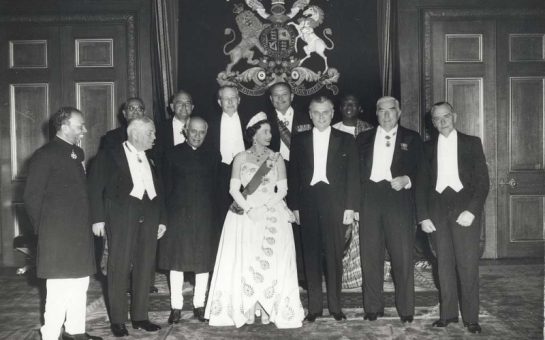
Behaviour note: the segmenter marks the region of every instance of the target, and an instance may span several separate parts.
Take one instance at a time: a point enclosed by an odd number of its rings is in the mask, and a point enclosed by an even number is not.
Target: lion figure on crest
[[[318,36],[314,33],[314,28],[318,27],[324,21],[324,13],[322,9],[317,6],[309,6],[303,13],[303,17],[298,19],[298,24],[291,22],[287,24],[296,27],[298,34],[295,40],[295,49],[297,53],[297,42],[299,38],[307,44],[303,47],[306,56],[300,60],[299,65],[301,65],[304,61],[310,57],[313,52],[319,55],[324,60],[325,66],[324,73],[328,68],[327,58],[325,54],[325,49],[330,50],[334,48],[334,42],[327,36],[332,34],[331,29],[327,28],[323,31],[324,36],[331,44],[331,46],[327,46],[323,39]]]
[[[250,11],[246,10],[239,13],[236,17],[236,21],[241,34],[241,41],[227,53],[226,47],[236,40],[236,32],[230,28],[225,28],[225,35],[233,34],[233,38],[225,44],[223,50],[224,54],[230,56],[230,62],[226,68],[226,73],[230,73],[235,65],[242,59],[246,59],[248,64],[255,65],[260,61],[253,59],[254,53],[253,48],[257,47],[262,54],[266,55],[266,50],[261,45],[259,41],[259,37],[264,28],[268,26],[261,23],[261,21]]]

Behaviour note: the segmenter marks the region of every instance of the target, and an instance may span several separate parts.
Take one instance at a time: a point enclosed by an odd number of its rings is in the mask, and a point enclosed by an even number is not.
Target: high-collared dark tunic
[[[166,234],[160,242],[159,261],[159,267],[166,270],[189,271],[197,273],[209,272],[213,270],[222,223],[216,219],[218,178],[218,167],[221,160],[219,152],[209,147],[203,146],[195,150],[185,142],[176,146],[166,152],[163,164],[168,221]]]
[[[91,226],[89,218],[89,205],[86,184],[85,172],[83,166],[84,154],[82,149],[55,136],[53,140],[36,151],[30,160],[28,176],[24,196],[25,206],[38,238],[37,253],[37,276],[41,278],[79,278],[95,274],[94,246]]]

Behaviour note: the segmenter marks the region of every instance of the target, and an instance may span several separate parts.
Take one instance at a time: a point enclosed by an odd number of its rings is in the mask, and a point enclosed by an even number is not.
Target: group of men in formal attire
[[[78,144],[86,131],[83,112],[71,107],[63,107],[52,117],[57,133],[53,140],[35,152],[30,162],[28,180],[24,196],[26,207],[38,237],[37,275],[48,280],[42,339],[57,339],[64,323],[63,339],[99,339],[85,332],[85,305],[89,276],[95,273],[93,236],[107,235],[109,256],[107,266],[107,297],[112,334],[117,337],[129,335],[125,324],[128,319],[127,290],[131,293],[130,316],[133,328],[153,332],[161,327],[148,319],[149,289],[156,266],[169,271],[171,298],[170,324],[179,323],[183,304],[182,286],[185,272],[195,272],[194,316],[203,322],[209,274],[213,268],[222,223],[231,202],[229,183],[233,158],[245,149],[241,118],[238,111],[241,98],[236,87],[226,86],[218,90],[218,103],[223,113],[208,121],[193,114],[194,104],[190,93],[182,90],[173,96],[170,107],[174,115],[158,126],[146,115],[143,102],[137,98],[128,99],[122,110],[127,124],[106,134],[86,174],[83,151]],[[473,333],[481,331],[478,321],[478,272],[480,219],[488,189],[488,172],[480,139],[455,130],[456,114],[449,102],[436,103],[431,110],[432,120],[440,135],[424,144],[418,133],[398,125],[401,113],[398,100],[390,96],[378,99],[376,113],[379,126],[372,128],[354,115],[355,97],[347,96],[341,102],[348,107],[347,117],[333,128],[334,104],[328,97],[317,97],[311,101],[308,112],[296,112],[292,106],[293,96],[289,84],[277,83],[270,88],[270,98],[275,110],[267,114],[272,136],[269,148],[282,154],[288,174],[287,204],[295,215],[294,234],[299,279],[305,279],[309,300],[306,321],[313,322],[322,315],[322,274],[326,277],[329,314],[337,320],[347,319],[342,310],[341,293],[342,259],[347,226],[359,220],[359,239],[363,280],[364,320],[374,321],[384,315],[383,281],[385,250],[390,256],[395,286],[395,306],[402,322],[412,322],[415,313],[413,248],[416,224],[431,235],[438,260],[441,315],[432,326],[443,327],[458,320],[458,300],[465,326]]]

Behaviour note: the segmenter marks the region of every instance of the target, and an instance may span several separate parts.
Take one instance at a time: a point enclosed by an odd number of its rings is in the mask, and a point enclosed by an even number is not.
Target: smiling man
[[[384,304],[383,289],[385,248],[389,251],[395,284],[395,304],[402,323],[413,321],[414,309],[414,271],[413,254],[415,231],[415,189],[418,191],[423,172],[423,144],[419,134],[414,131],[401,127],[398,123],[401,113],[398,100],[392,97],[382,97],[377,102],[377,115],[379,126],[362,134],[357,137],[360,165],[361,200],[359,210],[362,225],[360,229],[360,254],[363,275],[364,319],[373,321],[384,314]]]
[[[289,170],[289,181],[288,202],[296,217],[297,224],[301,224],[304,263],[309,295],[308,313],[305,320],[313,323],[323,312],[322,296],[322,265],[325,261],[327,280],[327,293],[329,313],[338,321],[346,319],[341,309],[342,255],[346,226],[353,222],[358,200],[358,186],[353,184],[358,182],[358,168],[356,147],[352,136],[334,129],[330,125],[334,111],[332,101],[326,97],[313,98],[309,107],[309,115],[314,125],[313,130],[300,133],[292,140],[292,159]]]
[[[47,298],[45,303],[44,324],[40,330],[43,340],[58,339],[63,323],[65,330],[62,339],[102,339],[85,333],[86,306],[86,294],[89,282],[89,276],[95,273],[94,248],[94,241],[91,233],[87,192],[84,165],[84,151],[77,145],[87,132],[83,114],[74,107],[62,107],[51,119],[57,132],[54,139],[34,153],[30,160],[28,176],[24,196],[25,206],[38,238],[37,276],[46,279]]]
[[[166,152],[163,167],[166,194],[168,223],[169,227],[165,236],[160,242],[159,257],[159,268],[170,271],[171,297],[171,313],[168,319],[169,324],[178,323],[181,318],[181,311],[184,299],[182,293],[185,272],[195,272],[195,283],[193,299],[194,315],[200,322],[204,321],[204,309],[209,273],[214,267],[216,253],[222,224],[216,220],[217,198],[217,176],[220,159],[220,153],[209,146],[203,144],[207,134],[208,125],[206,121],[199,117],[190,117],[186,131],[186,143],[180,144]]]

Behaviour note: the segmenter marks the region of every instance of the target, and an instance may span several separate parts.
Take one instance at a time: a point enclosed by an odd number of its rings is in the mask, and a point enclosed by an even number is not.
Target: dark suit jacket
[[[122,144],[112,148],[99,151],[89,171],[88,180],[88,184],[91,212],[91,219],[92,223],[105,222],[109,221],[109,215],[123,216],[127,215],[127,207],[128,207],[133,184],[127,159]],[[160,220],[157,223],[166,224],[166,215],[163,199],[163,187],[160,174],[150,157],[148,155],[148,159],[152,171],[158,203]]]
[[[100,142],[99,149],[107,149],[112,148],[122,143],[127,140],[127,126],[122,126],[115,129],[109,131],[102,137]]]
[[[411,189],[402,189],[399,193],[411,195],[411,199],[416,199],[416,208],[425,204],[424,195],[422,195],[422,183],[426,175],[426,169],[423,165],[423,143],[420,136],[417,132],[399,126],[397,133],[395,147],[390,170],[393,178],[404,175],[410,176],[411,184]],[[378,126],[359,135],[356,140],[358,147],[359,155],[361,190],[363,194],[370,180],[373,163],[374,144]],[[362,194],[362,200],[366,195]],[[415,209],[411,205],[410,209]]]
[[[308,113],[304,113],[300,112],[294,110],[294,114],[293,118],[291,135],[292,141],[294,136],[302,132],[307,131],[312,129],[312,124]],[[271,141],[269,146],[273,151],[278,152],[280,149],[281,142],[278,124],[277,119],[277,112],[273,109],[267,113],[267,118],[271,125],[271,132],[272,136]]]
[[[489,178],[488,171],[481,141],[478,137],[467,135],[457,131],[458,137],[458,173],[464,188],[459,192],[460,196],[459,203],[462,205],[461,210],[468,210],[476,216],[480,215],[484,205],[489,189]],[[426,164],[429,170],[429,175],[424,183],[425,187],[426,197],[429,198],[435,192],[435,188],[437,181],[437,150],[438,136],[432,140],[425,143],[425,158]],[[427,203],[419,214],[419,221],[430,218],[428,209],[430,205]]]
[[[94,244],[89,217],[89,204],[84,171],[82,163],[84,159],[83,150],[56,137],[53,140],[36,151],[30,160],[27,181],[24,193],[25,207],[38,237],[37,260],[37,276],[41,278],[78,278],[88,276],[95,273]]]
[[[154,149],[156,149],[159,154],[163,155],[170,148],[174,147],[173,124],[173,118],[171,118],[162,122],[157,124],[156,133],[156,138],[155,142]]]
[[[332,207],[337,213],[342,212],[347,209],[357,211],[357,207],[359,198],[359,188],[356,184],[358,180],[358,167],[356,146],[354,142],[354,138],[350,135],[332,128],[331,128],[326,169],[326,173],[330,187],[333,192],[333,197],[324,198],[336,203]],[[308,199],[310,185],[312,178],[314,169],[313,136],[312,129],[296,135],[292,142],[290,153],[290,166],[289,171],[290,187],[288,191],[288,204],[292,210],[299,210],[303,208]]]

